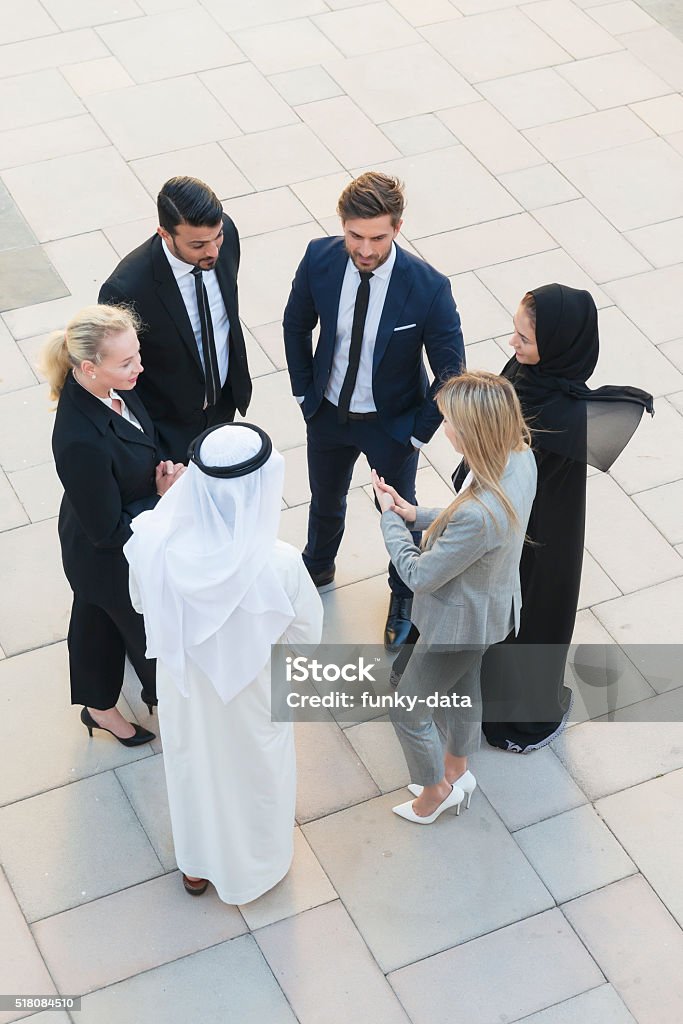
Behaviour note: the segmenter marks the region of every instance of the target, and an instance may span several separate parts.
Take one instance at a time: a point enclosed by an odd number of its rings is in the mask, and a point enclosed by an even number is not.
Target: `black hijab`
[[[645,409],[654,416],[653,398],[650,394],[631,386],[607,386],[592,390],[585,383],[594,371],[599,355],[598,318],[595,303],[589,292],[554,283],[532,290],[536,308],[536,339],[540,360],[536,365],[521,364],[513,356],[502,370],[502,374],[513,383],[528,423],[533,432],[536,447],[590,464],[603,471],[608,470],[631,438]]]

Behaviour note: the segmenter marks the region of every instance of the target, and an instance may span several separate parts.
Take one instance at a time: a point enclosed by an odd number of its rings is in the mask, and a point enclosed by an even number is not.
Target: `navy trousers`
[[[320,408],[307,423],[307,451],[309,479],[312,495],[309,513],[307,544],[303,553],[304,564],[313,572],[323,571],[333,566],[344,532],[347,497],[354,466],[360,454],[364,454],[370,467],[374,469],[409,502],[416,504],[415,482],[419,454],[410,443],[402,444],[387,434],[378,418],[370,420],[350,420],[345,424],[338,424],[336,407],[323,398]],[[397,597],[412,597],[412,592],[398,575],[393,564],[389,562],[389,587]],[[421,535],[417,533],[412,535],[418,545]],[[378,532],[377,542],[382,543]]]

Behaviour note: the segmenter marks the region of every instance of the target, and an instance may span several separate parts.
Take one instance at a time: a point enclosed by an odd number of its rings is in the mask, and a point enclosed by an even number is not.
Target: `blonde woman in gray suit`
[[[409,787],[416,799],[392,808],[396,814],[418,824],[431,824],[444,811],[470,801],[476,782],[467,766],[467,757],[479,748],[481,721],[479,673],[484,650],[518,628],[521,604],[519,562],[536,485],[536,465],[530,446],[530,437],[514,388],[505,378],[483,371],[462,374],[447,381],[436,396],[447,438],[468,463],[471,473],[453,502],[444,510],[419,508],[410,504],[373,471],[373,486],[382,513],[381,526],[386,547],[400,576],[414,592],[412,619],[419,637],[398,691],[405,698],[415,698],[411,711],[393,710],[391,716],[414,783]],[[424,531],[421,548],[415,546],[410,531]],[[437,696],[439,711],[433,713],[424,700]],[[446,739],[444,751],[434,717]]]

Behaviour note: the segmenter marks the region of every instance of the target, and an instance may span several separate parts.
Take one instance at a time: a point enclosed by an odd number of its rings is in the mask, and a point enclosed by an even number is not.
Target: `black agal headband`
[[[236,423],[221,424],[210,427],[192,441],[188,449],[188,459],[192,462],[204,473],[212,477],[225,479],[236,478],[247,475],[261,468],[268,460],[272,451],[272,441],[266,432],[254,424],[240,421]],[[203,443],[207,436],[217,430],[221,430],[229,427],[237,427],[250,429],[257,433],[261,439],[262,444],[261,448],[257,453],[241,463],[225,466],[208,466],[203,463],[199,455]]]

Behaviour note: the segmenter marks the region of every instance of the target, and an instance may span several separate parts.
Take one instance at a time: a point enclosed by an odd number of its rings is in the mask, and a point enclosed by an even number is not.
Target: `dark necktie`
[[[194,277],[198,309],[200,321],[202,348],[206,389],[206,406],[212,406],[217,403],[221,389],[220,377],[211,316],[206,288],[203,281],[202,270],[196,266],[192,271]]]
[[[347,423],[351,399],[356,382],[360,360],[365,322],[368,308],[370,292],[370,278],[374,275],[369,272],[360,272],[360,283],[357,290],[355,302],[349,352],[349,363],[340,392],[338,404],[338,422],[342,424]]]

